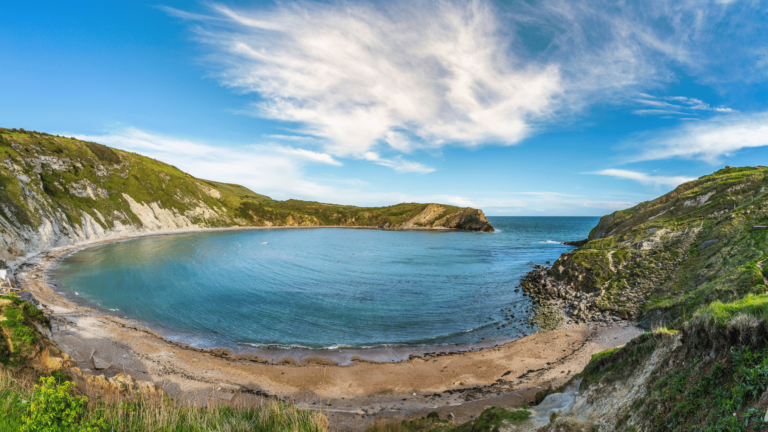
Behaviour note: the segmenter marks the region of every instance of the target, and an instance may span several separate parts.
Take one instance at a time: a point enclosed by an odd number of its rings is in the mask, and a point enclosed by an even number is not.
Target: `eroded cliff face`
[[[219,202],[195,179],[175,169],[168,169],[170,174],[164,172],[163,168],[172,168],[143,157],[96,144],[42,134],[13,132],[0,134],[0,258],[6,259],[35,253],[49,248],[84,242],[159,231],[229,225],[233,224],[233,219],[223,203]]]
[[[432,228],[483,231],[494,231],[481,210],[436,204],[399,204],[391,207],[367,208],[293,200],[277,201],[237,185],[219,183],[195,178],[169,165],[146,157],[75,139],[13,129],[0,129],[0,259],[11,260],[55,247],[100,240],[165,231],[215,227],[248,226],[280,227],[347,226],[376,227],[386,229],[425,229]]]
[[[689,431],[762,431],[767,427],[768,393],[765,383],[768,378],[768,349],[765,338],[768,334],[767,323],[742,311],[722,322],[712,315],[698,314],[678,332],[670,332],[664,329],[639,336],[623,347],[596,354],[581,374],[578,392],[570,402],[543,431],[653,431],[666,430]]]
[[[446,206],[435,204],[429,204],[423,211],[414,217],[398,225],[391,225],[386,227],[389,229],[404,229],[437,228],[488,232],[493,232],[494,230],[492,226],[485,216],[481,209],[465,208],[456,212],[450,213]]]

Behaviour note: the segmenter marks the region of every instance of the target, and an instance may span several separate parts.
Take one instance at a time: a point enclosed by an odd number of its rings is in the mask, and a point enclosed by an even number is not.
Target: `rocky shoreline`
[[[650,229],[647,237],[638,241],[603,247],[600,239],[565,243],[579,248],[563,254],[550,266],[536,265],[520,282],[520,288],[539,303],[534,319],[540,328],[547,330],[573,324],[596,322],[605,324],[623,321],[639,322],[641,327],[648,328],[666,323],[668,319],[660,309],[643,309],[652,296],[657,295],[669,284],[680,264],[688,255],[688,250],[696,242],[701,228],[697,227],[677,232],[666,229]],[[698,249],[708,247],[707,242],[703,242]]]
[[[535,312],[534,321],[542,328],[551,330],[559,322],[561,326],[591,322],[608,323],[622,321],[626,319],[597,305],[598,293],[579,292],[573,286],[558,280],[550,273],[551,267],[535,265],[534,269],[527,274],[520,282],[520,288],[533,299],[538,301],[539,305]]]

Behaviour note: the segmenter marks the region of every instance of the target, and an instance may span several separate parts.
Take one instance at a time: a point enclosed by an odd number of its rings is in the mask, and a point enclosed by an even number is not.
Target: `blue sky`
[[[227,2],[135,1],[15,2],[3,6],[5,19],[0,26],[0,125],[89,139],[164,160],[198,177],[242,184],[277,199],[295,198],[356,205],[387,205],[399,202],[439,202],[483,208],[488,215],[602,215],[666,193],[680,183],[710,173],[726,165],[768,165],[768,7],[760,1],[570,2],[566,1],[282,2],[231,1]]]

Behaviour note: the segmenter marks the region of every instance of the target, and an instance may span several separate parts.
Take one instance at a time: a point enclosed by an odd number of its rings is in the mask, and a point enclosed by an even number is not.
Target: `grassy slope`
[[[725,302],[737,300],[747,295],[765,292],[766,287],[760,266],[768,251],[766,231],[755,230],[752,226],[768,222],[768,170],[762,166],[724,169],[682,185],[662,197],[604,217],[590,235],[590,241],[575,252],[563,256],[553,267],[552,274],[583,291],[601,293],[596,305],[621,315],[639,318],[652,311],[654,319],[661,319],[660,310],[667,321],[675,320],[678,325],[700,308],[718,300]]]
[[[614,398],[612,389],[648,367],[650,356],[664,340],[670,342],[679,336],[681,342],[661,357],[645,380],[646,384],[640,393],[628,395],[631,403],[625,411],[616,413],[616,424],[607,425],[614,430],[732,431],[758,431],[768,427],[763,420],[768,404],[768,297],[766,283],[768,276],[768,232],[753,227],[768,223],[768,170],[764,166],[724,169],[681,186],[665,196],[604,217],[590,235],[589,243],[555,264],[568,266],[560,277],[564,280],[574,280],[578,270],[586,275],[580,289],[605,292],[604,303],[610,307],[613,292],[623,296],[638,293],[646,296],[646,301],[637,305],[640,313],[657,325],[665,318],[670,327],[681,331],[660,328],[636,338],[625,346],[596,354],[582,373],[581,391],[597,406]],[[587,423],[568,429],[567,422],[546,430],[581,430]],[[610,267],[608,256],[612,251],[613,271]]]
[[[18,366],[23,365],[33,356],[37,354],[42,336],[36,329],[35,325],[48,326],[47,318],[39,310],[29,303],[22,301],[15,297],[0,296],[0,366]]]
[[[25,226],[37,229],[44,219],[58,218],[66,221],[65,231],[82,225],[84,214],[88,214],[105,229],[113,228],[116,222],[140,226],[140,221],[130,210],[124,192],[140,203],[156,203],[162,208],[172,210],[201,226],[311,226],[322,225],[396,227],[422,212],[428,204],[400,204],[388,207],[371,208],[328,204],[295,200],[277,201],[241,186],[197,179],[168,164],[143,156],[76,139],[14,129],[0,129],[0,203],[0,216],[18,230]],[[437,219],[466,210],[458,207],[443,205],[444,210]],[[94,196],[77,196],[76,189],[84,190],[89,185]],[[202,212],[201,207],[213,210],[218,216]]]
[[[87,405],[80,421],[84,424],[91,420],[102,420],[106,427],[93,430],[128,431],[143,432],[153,430],[188,432],[225,430],[230,431],[265,431],[320,432],[328,430],[328,423],[324,416],[276,401],[254,407],[195,407],[178,404],[170,400],[161,400],[126,399],[125,395],[112,397],[99,394]],[[39,376],[54,376],[59,382],[70,379],[66,372],[60,369],[45,373],[31,366],[38,364],[38,355],[43,352],[46,341],[36,326],[48,326],[47,319],[32,305],[13,296],[0,296],[0,432],[22,430],[23,417],[30,413],[30,402],[34,390],[31,386]],[[78,391],[88,396],[87,389],[79,387]]]

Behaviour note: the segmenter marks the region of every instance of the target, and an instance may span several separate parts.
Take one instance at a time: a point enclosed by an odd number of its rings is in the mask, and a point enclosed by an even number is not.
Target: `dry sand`
[[[489,406],[512,407],[531,402],[536,392],[551,385],[557,387],[584,368],[592,354],[627,342],[642,331],[627,322],[608,326],[584,325],[530,336],[496,347],[456,353],[415,356],[400,362],[381,362],[357,361],[345,366],[320,357],[304,358],[301,363],[287,359],[276,365],[254,356],[232,356],[224,350],[203,351],[168,341],[137,322],[104,314],[100,311],[77,305],[56,294],[45,277],[45,271],[62,257],[84,247],[82,244],[54,249],[29,259],[18,268],[17,277],[45,308],[68,322],[67,330],[54,331],[53,338],[61,348],[76,360],[82,369],[107,376],[123,373],[160,385],[170,396],[201,403],[255,404],[271,397],[323,411],[336,429],[359,430],[377,417],[384,416],[397,420],[422,416],[435,410],[443,417],[453,412],[457,422],[467,421]]]

